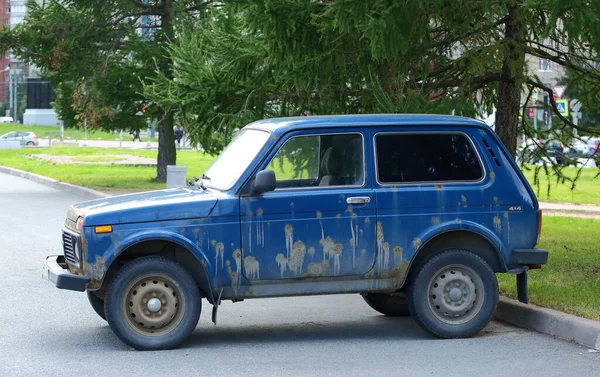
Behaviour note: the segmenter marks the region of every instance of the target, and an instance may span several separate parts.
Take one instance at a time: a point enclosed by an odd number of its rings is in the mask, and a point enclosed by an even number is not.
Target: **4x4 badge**
[[[522,211],[522,206],[509,206],[508,209],[508,211]]]

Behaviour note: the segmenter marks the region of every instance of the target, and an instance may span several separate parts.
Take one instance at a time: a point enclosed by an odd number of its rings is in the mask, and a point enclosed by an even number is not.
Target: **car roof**
[[[301,129],[354,127],[371,126],[395,126],[402,125],[421,126],[425,127],[434,125],[453,126],[473,126],[487,129],[491,129],[486,123],[471,118],[447,115],[415,114],[362,114],[360,115],[339,115],[317,116],[310,116],[279,118],[273,118],[261,120],[251,123],[244,128],[260,129],[269,131],[279,135],[292,130]]]

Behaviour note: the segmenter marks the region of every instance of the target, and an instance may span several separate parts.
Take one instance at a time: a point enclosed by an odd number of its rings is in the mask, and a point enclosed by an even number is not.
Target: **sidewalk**
[[[543,211],[543,214],[549,216],[563,216],[568,217],[591,218],[600,219],[600,206],[594,205],[589,205],[565,203],[545,202],[539,202],[540,207]]]

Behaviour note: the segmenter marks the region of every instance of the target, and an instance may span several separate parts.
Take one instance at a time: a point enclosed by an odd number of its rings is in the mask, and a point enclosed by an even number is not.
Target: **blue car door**
[[[370,144],[365,142],[368,136],[358,129],[339,129],[334,133],[315,130],[295,132],[280,142],[258,170],[270,169],[276,171],[277,189],[258,196],[241,197],[240,202],[244,276],[250,280],[329,277],[363,275],[373,268],[376,241],[375,236],[375,199],[365,161],[365,156],[369,156]]]

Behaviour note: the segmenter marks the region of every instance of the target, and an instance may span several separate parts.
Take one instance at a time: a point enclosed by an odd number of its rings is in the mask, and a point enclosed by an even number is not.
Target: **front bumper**
[[[68,269],[63,255],[53,255],[47,257],[45,267],[49,280],[53,282],[57,288],[78,291],[82,292],[86,290],[86,286],[91,280],[89,277],[72,274]]]

